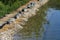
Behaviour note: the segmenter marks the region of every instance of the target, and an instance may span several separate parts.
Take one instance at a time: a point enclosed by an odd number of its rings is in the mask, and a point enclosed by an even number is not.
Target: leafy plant
[[[15,10],[21,6],[27,3],[29,0],[0,0],[0,17],[6,16],[4,15],[8,13],[9,13]]]

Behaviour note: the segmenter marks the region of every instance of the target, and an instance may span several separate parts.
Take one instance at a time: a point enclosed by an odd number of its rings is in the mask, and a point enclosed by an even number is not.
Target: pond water
[[[49,22],[49,24],[46,24],[42,27],[41,28],[36,26],[35,28],[35,26],[31,27],[32,25],[27,27],[22,30],[24,31],[22,31],[17,35],[14,36],[19,40],[60,40],[60,10],[57,10],[53,8],[48,8],[47,12],[45,13],[47,13],[46,18]],[[43,38],[41,35],[43,32]],[[44,26],[44,30],[43,28]],[[33,31],[32,29],[33,27]],[[39,20],[39,19],[38,18],[38,20]],[[20,35],[19,36],[19,34],[20,34]]]
[[[24,28],[18,32],[17,33],[14,37],[15,40],[60,40],[60,8],[59,8],[59,4],[60,3],[59,0],[55,0],[55,2],[54,1],[50,3],[49,2],[46,5],[42,6],[42,8],[40,8],[40,11],[37,12],[38,13],[37,15],[29,19],[29,21],[26,23],[26,25],[24,25]],[[49,3],[49,4],[48,4]],[[56,3],[56,4],[55,4]]]
[[[49,22],[49,24],[46,24],[44,28],[45,28],[44,37],[43,35],[43,40],[60,40],[60,10],[56,10],[52,8],[49,8],[47,12],[47,19]]]

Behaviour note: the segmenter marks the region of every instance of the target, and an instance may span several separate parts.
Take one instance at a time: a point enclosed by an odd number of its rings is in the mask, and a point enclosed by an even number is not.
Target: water
[[[45,5],[40,8],[40,11],[36,12],[39,13],[35,16],[29,19],[29,20],[26,24],[25,26],[24,24],[24,28],[18,32],[16,34],[14,37],[15,40],[60,40],[60,5],[59,7],[60,3],[59,1],[60,1],[60,0],[55,0],[56,1],[51,1],[49,2]]]
[[[17,35],[14,35],[14,40],[38,40],[42,39],[42,33],[44,32],[43,23],[46,21],[44,16],[46,16],[46,14],[42,12],[46,11],[44,9],[46,8],[42,9],[39,9],[43,11],[38,11],[36,16],[31,17],[27,23],[25,23],[27,24],[22,27],[24,28],[15,34]],[[42,14],[41,15],[41,13],[42,13]]]
[[[41,40],[42,37],[42,40],[60,40],[60,10],[57,10],[53,8],[48,8],[47,12],[45,13],[47,13],[46,18],[49,22],[49,24],[45,24],[43,29],[43,25],[41,28],[36,26],[37,27],[30,25],[28,26],[22,30],[21,31],[19,34],[20,35],[16,35],[14,36],[18,39],[15,40]],[[43,37],[41,36],[42,34],[43,32]],[[39,19],[38,18],[38,20],[39,20]],[[41,23],[42,23],[42,22],[41,21]]]
[[[60,40],[60,10],[57,10],[53,8],[48,8],[48,11],[47,11],[47,16],[46,16],[46,19],[49,21],[49,24],[46,24],[44,25],[44,30],[46,31],[43,33],[43,39],[42,40]],[[29,35],[29,33],[26,34],[24,35],[20,39],[22,40],[41,40],[41,36],[39,35],[41,34],[40,31],[37,31],[37,34],[34,33],[34,31],[32,32],[31,36],[28,36]],[[40,29],[36,27],[36,29]],[[29,31],[31,31],[31,29]],[[29,27],[30,28],[30,27]],[[35,30],[35,29],[34,29]],[[30,33],[31,33],[31,32]],[[39,33],[40,33],[40,34]],[[28,34],[28,35],[27,34]],[[27,35],[27,36],[26,35]]]
[[[49,8],[47,12],[47,18],[46,18],[49,22],[50,23],[45,25],[45,30],[43,38],[43,40],[60,40],[60,10],[52,9],[54,8]]]

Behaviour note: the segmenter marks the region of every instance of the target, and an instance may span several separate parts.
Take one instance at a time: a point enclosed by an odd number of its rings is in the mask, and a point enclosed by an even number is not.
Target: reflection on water
[[[48,10],[46,11],[47,15],[45,13],[42,13],[43,11],[41,11],[42,14],[40,14],[40,11],[38,12],[38,16],[37,15],[29,19],[29,21],[26,23],[26,25],[24,25],[24,29],[19,32],[19,31],[17,36],[15,35],[15,36],[18,40],[40,40],[41,38],[44,38],[42,40],[60,40],[60,10],[56,10],[52,8],[48,8]],[[46,21],[46,19],[48,20],[49,24],[45,24],[43,28],[43,24]],[[42,32],[44,34],[43,37],[42,37]],[[46,19],[45,19],[45,16],[46,16]],[[44,31],[44,30],[46,30]],[[43,10],[43,9],[42,10]],[[28,25],[27,24],[28,24]],[[43,32],[44,32],[44,33]]]
[[[37,16],[36,14],[35,16],[30,18],[28,22],[27,21],[26,25],[22,26],[25,27],[16,34],[14,39],[19,40],[40,40],[42,36],[43,30],[44,32],[43,23],[47,22],[46,21],[45,17],[46,15],[45,10],[48,9],[44,7],[43,9],[43,7],[39,9],[41,10],[37,12]]]
[[[47,20],[48,20],[50,24],[49,25],[47,24],[44,26],[46,30],[45,30],[43,38],[43,40],[60,40],[60,10],[56,10],[52,8],[49,8],[47,12]]]
[[[14,36],[15,38],[14,39],[16,39],[16,40],[60,40],[60,10],[58,10],[58,9],[60,9],[59,3],[60,4],[60,0],[55,0],[55,1],[51,0],[48,3],[40,8],[40,11],[37,12],[37,15],[29,19],[29,21],[26,24],[26,25],[24,25],[24,28],[21,30]],[[43,25],[45,23],[47,22],[47,24]],[[55,4],[57,4],[55,5]],[[43,34],[43,36],[42,35]],[[57,6],[56,5],[57,5]],[[57,9],[57,10],[56,9]],[[46,21],[47,20],[47,21]]]

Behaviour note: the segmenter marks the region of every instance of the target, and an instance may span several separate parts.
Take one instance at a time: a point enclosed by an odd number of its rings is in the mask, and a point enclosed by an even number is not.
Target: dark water
[[[35,16],[29,19],[30,20],[26,23],[27,24],[23,26],[25,27],[16,34],[14,39],[17,40],[60,40],[60,1],[59,3],[60,0],[58,0],[52,1],[52,0],[45,5],[40,8],[40,11],[36,12],[39,13]]]

